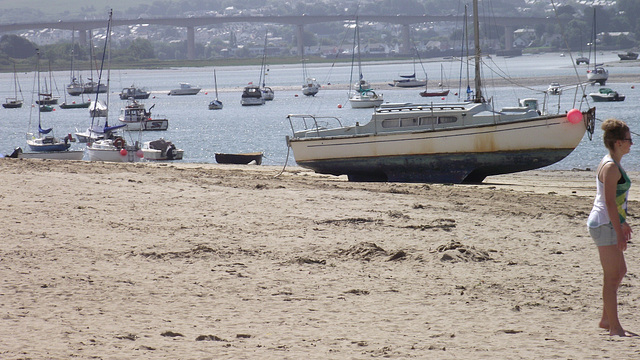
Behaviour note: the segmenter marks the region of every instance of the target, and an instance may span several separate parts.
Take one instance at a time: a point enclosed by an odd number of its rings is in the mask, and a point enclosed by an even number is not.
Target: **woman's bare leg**
[[[598,247],[599,253],[604,275],[603,294],[603,313],[599,326],[610,330],[610,335],[627,336],[619,321],[617,309],[617,291],[626,272],[626,265],[623,252],[618,249],[615,244],[610,246],[602,246]]]

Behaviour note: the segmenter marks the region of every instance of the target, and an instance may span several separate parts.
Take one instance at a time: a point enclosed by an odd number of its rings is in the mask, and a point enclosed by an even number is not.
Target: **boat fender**
[[[124,147],[125,143],[124,139],[121,137],[116,137],[113,142],[113,145],[117,148],[119,149]]]

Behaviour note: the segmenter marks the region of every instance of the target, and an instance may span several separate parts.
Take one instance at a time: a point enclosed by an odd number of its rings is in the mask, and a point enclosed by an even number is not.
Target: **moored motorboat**
[[[180,160],[183,158],[184,150],[176,147],[171,141],[166,141],[163,137],[157,140],[144,142],[142,147],[142,151],[144,155],[144,160]]]
[[[378,95],[374,90],[368,89],[362,89],[355,91],[350,95],[349,100],[352,108],[374,108],[380,106],[384,101],[382,94]]]
[[[180,83],[180,87],[177,89],[171,89],[168,95],[195,95],[200,92],[201,88],[197,86],[194,86],[188,83]]]
[[[312,78],[308,77],[310,78],[306,78],[306,80],[302,87],[302,91],[305,96],[314,96],[319,92],[320,86],[318,82],[317,82],[315,78]]]
[[[131,85],[130,87],[123,88],[119,96],[121,100],[127,100],[131,98],[136,99],[147,99],[149,98],[151,93],[148,91],[144,89],[136,87],[135,85]]]
[[[241,97],[241,106],[252,106],[261,105],[265,104],[265,100],[262,95],[262,92],[259,86],[253,85],[247,85],[243,90]]]
[[[631,51],[627,51],[629,52],[617,54],[621,61],[622,60],[635,60],[637,59],[639,54]]]
[[[125,130],[130,131],[159,131],[168,129],[168,119],[164,118],[151,118],[151,110],[156,104],[152,105],[147,111],[144,105],[132,98],[130,98],[125,107],[122,108],[118,119],[120,123],[126,125]]]
[[[609,88],[600,88],[598,92],[590,93],[589,95],[594,101],[599,102],[616,102],[625,100],[625,95],[620,94],[616,91]]]

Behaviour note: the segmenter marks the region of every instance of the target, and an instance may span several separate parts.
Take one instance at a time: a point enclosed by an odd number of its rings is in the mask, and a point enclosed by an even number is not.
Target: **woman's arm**
[[[621,176],[621,174],[617,166],[612,161],[604,165],[601,171],[602,181],[604,184],[604,191],[605,203],[610,220],[617,237],[618,248],[623,251],[626,250],[627,244],[627,236],[628,230],[623,229],[620,219],[616,202],[616,192],[617,184]]]

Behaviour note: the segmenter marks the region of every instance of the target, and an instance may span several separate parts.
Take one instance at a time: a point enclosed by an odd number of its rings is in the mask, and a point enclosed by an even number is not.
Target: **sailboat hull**
[[[559,161],[571,153],[582,139],[587,129],[586,123],[571,124],[565,115],[556,115],[511,122],[436,130],[408,131],[361,135],[293,138],[288,141],[298,165],[322,173],[336,175],[347,175],[350,181],[430,182],[439,183],[480,183],[487,176],[530,170],[547,166]],[[588,120],[595,117],[595,111],[583,114]]]

